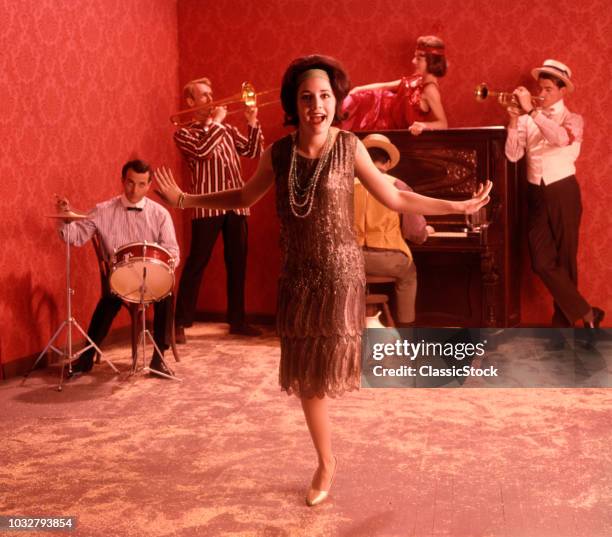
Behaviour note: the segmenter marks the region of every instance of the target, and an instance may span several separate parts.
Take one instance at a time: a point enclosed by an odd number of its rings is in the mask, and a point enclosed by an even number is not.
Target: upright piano
[[[413,253],[418,275],[416,322],[418,326],[511,327],[520,324],[520,223],[521,206],[520,197],[525,171],[523,161],[518,164],[509,162],[504,155],[506,132],[504,126],[427,131],[419,136],[413,136],[407,131],[387,131],[383,132],[399,149],[401,156],[399,164],[390,173],[408,184],[418,193],[429,196],[452,199],[466,199],[488,178],[494,183],[490,202],[479,220],[459,215],[425,217],[436,232],[420,245],[408,244]],[[366,136],[369,132],[359,132],[359,137]]]

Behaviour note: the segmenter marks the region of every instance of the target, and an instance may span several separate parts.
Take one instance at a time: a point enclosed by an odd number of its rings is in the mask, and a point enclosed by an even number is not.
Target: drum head
[[[139,303],[141,299],[141,291],[144,304],[161,300],[171,293],[174,286],[174,272],[167,264],[160,260],[147,257],[131,257],[129,260],[117,263],[112,268],[110,279],[110,285],[112,292],[128,302]]]

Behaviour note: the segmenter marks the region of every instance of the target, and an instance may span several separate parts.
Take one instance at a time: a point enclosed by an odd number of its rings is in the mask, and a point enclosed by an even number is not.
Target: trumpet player
[[[527,158],[528,198],[528,239],[532,266],[551,294],[554,301],[553,326],[566,327],[574,325],[576,321],[582,319],[592,338],[593,330],[598,328],[604,316],[603,310],[591,306],[577,289],[577,257],[579,230],[582,209],[580,195],[580,188],[575,176],[575,162],[579,155],[583,136],[583,118],[578,114],[570,112],[564,102],[565,97],[574,90],[569,67],[558,61],[550,59],[530,72],[538,83],[541,108],[534,108],[531,93],[524,87],[518,87],[514,92],[520,106],[509,106],[508,111],[510,117],[505,150],[507,158],[512,161],[518,161],[525,154]]]
[[[236,127],[224,123],[228,108],[214,105],[212,83],[207,77],[190,81],[184,88],[184,98],[190,108],[198,107],[193,122],[177,130],[174,135],[175,142],[190,169],[191,177],[190,194],[208,194],[242,187],[240,156],[251,158],[259,157],[263,149],[262,131],[258,121],[256,107],[247,108],[245,114],[248,124],[248,133],[245,137]],[[220,231],[223,235],[225,264],[227,275],[227,315],[231,333],[251,336],[259,335],[259,331],[245,322],[245,287],[247,252],[247,221],[248,209],[225,210],[209,209],[195,209],[192,214],[192,230],[190,250],[180,280],[176,308],[176,342],[185,342],[184,327],[192,326],[202,277]]]

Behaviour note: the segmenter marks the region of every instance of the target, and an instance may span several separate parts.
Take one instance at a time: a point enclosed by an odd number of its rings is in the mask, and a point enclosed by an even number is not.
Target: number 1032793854
[[[11,530],[16,531],[20,530],[29,531],[37,529],[44,530],[57,530],[70,531],[76,529],[76,517],[60,516],[0,516],[0,530]]]

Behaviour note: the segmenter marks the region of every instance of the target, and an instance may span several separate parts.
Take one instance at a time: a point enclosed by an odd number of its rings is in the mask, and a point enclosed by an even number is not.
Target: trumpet
[[[520,109],[521,107],[520,103],[516,95],[512,93],[506,92],[493,91],[489,90],[486,83],[482,83],[475,87],[475,97],[477,101],[481,102],[490,97],[496,97],[499,104],[506,108],[513,106]],[[539,106],[543,99],[543,97],[535,96],[531,96],[531,101],[534,107]]]
[[[210,114],[215,108],[223,106],[229,107],[233,105],[238,105],[227,111],[228,115],[244,110],[244,107],[251,108],[256,106],[259,108],[278,103],[279,99],[275,97],[272,101],[269,96],[264,102],[258,102],[259,97],[280,91],[276,89],[269,90],[257,93],[250,82],[243,82],[241,88],[241,93],[229,97],[180,111],[170,117],[170,121],[177,127],[183,126],[192,122],[202,112],[206,111]]]

